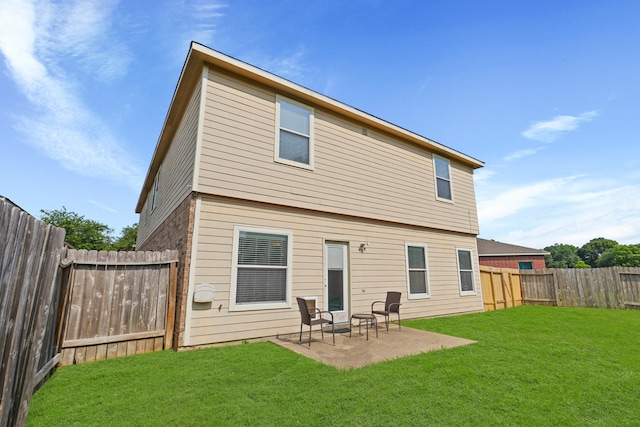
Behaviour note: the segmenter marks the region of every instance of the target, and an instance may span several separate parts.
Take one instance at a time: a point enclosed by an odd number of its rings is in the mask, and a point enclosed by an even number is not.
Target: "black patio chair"
[[[312,319],[310,310],[305,299],[297,297],[297,300],[301,316],[301,324],[299,341],[302,342],[302,337],[303,325],[309,325],[309,348],[311,344],[311,334],[313,325],[320,325],[320,330],[324,341],[324,325],[330,324],[332,328],[333,341],[333,345],[335,345],[335,332],[333,314],[328,311],[321,311],[317,308],[313,308],[314,318],[317,314],[317,319]],[[331,319],[321,317],[324,313],[330,315]]]
[[[374,301],[371,306],[371,313],[375,315],[380,315],[384,316],[385,320],[386,327],[387,333],[389,330],[389,318],[391,313],[395,313],[398,318],[398,323],[399,329],[401,329],[400,320],[400,308],[401,292],[387,291],[386,301]],[[375,309],[375,304],[384,304],[384,309]]]

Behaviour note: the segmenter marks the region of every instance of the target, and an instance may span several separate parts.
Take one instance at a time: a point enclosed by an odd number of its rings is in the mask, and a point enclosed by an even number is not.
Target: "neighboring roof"
[[[483,162],[432,140],[385,121],[362,111],[263,70],[214,50],[198,43],[192,42],[177,85],[158,141],[136,207],[136,212],[140,213],[152,185],[157,171],[167,151],[189,101],[192,89],[202,76],[202,67],[207,64],[266,86],[281,94],[289,96],[318,107],[332,111],[370,127],[426,147],[432,151],[458,161],[475,169],[483,167]]]
[[[478,256],[534,256],[548,255],[549,252],[542,250],[504,243],[493,240],[489,240],[478,238],[477,239]]]

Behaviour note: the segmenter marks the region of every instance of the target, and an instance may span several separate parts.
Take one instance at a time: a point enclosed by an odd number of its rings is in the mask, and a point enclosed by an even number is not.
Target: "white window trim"
[[[408,299],[423,299],[431,297],[430,292],[429,264],[428,263],[428,249],[426,244],[422,243],[405,242],[405,257],[406,269],[407,287],[407,291]],[[424,249],[425,265],[426,289],[426,293],[419,293],[411,294],[410,282],[409,257],[408,248],[411,247],[421,247]]]
[[[291,304],[292,287],[293,233],[291,230],[235,225],[234,227],[232,257],[232,265],[229,301],[229,311],[239,311],[262,310],[290,308]],[[286,284],[286,301],[277,303],[236,304],[237,288],[236,290],[238,265],[238,255],[239,235],[241,231],[271,234],[287,235],[288,241]]]
[[[274,160],[275,162],[310,170],[314,170],[314,108],[310,106],[280,95],[276,95],[276,109],[275,132],[275,143]],[[310,115],[309,132],[309,164],[306,164],[279,157],[280,147],[280,102],[282,101],[293,104],[309,111]]]
[[[153,212],[157,206],[158,204],[159,182],[160,169],[159,168],[155,175],[154,182],[151,197],[151,212]]]
[[[476,287],[477,289],[477,284],[475,278],[476,273],[474,268],[473,257],[473,251],[468,248],[456,248],[456,256],[457,272],[459,288],[459,292],[461,296],[472,296],[477,294]],[[466,251],[470,253],[471,262],[472,266],[471,273],[473,291],[462,291],[461,271],[459,257],[459,251]],[[468,269],[463,271],[469,271]]]
[[[444,157],[433,154],[433,164],[434,184],[434,188],[435,192],[436,200],[445,202],[450,203],[454,203],[453,180],[452,176],[451,161]],[[451,199],[439,197],[438,192],[437,183],[438,179],[436,167],[436,159],[442,160],[446,162],[448,166],[449,180],[448,179],[451,195]]]

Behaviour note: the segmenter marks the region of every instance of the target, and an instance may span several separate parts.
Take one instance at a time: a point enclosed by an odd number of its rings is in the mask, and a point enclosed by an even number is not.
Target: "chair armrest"
[[[380,304],[378,303],[385,304],[385,301],[374,301],[371,305],[371,310],[373,311],[375,303],[376,304]]]
[[[403,304],[399,303],[393,303],[389,304],[389,311],[392,311],[392,307],[397,306],[398,308],[398,313],[399,311],[399,307]]]
[[[328,311],[321,311],[318,309],[316,309],[320,315],[321,318],[323,313],[328,314],[331,318],[331,323],[335,322],[334,321],[334,317],[332,312]]]

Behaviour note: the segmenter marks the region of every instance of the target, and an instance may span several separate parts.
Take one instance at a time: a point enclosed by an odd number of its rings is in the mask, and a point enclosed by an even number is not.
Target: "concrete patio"
[[[281,335],[269,341],[305,356],[316,360],[339,369],[348,369],[357,368],[376,363],[431,351],[471,344],[476,341],[404,327],[400,331],[396,324],[391,324],[388,334],[383,323],[378,328],[378,339],[373,329],[369,329],[369,338],[367,342],[364,325],[360,335],[356,326],[353,331],[350,339],[348,331],[335,334],[335,347],[332,343],[331,332],[325,330],[324,341],[321,340],[321,334],[319,329],[314,329],[312,334],[311,347],[308,346],[309,332],[308,328],[303,330],[302,343],[299,342],[299,334]]]

